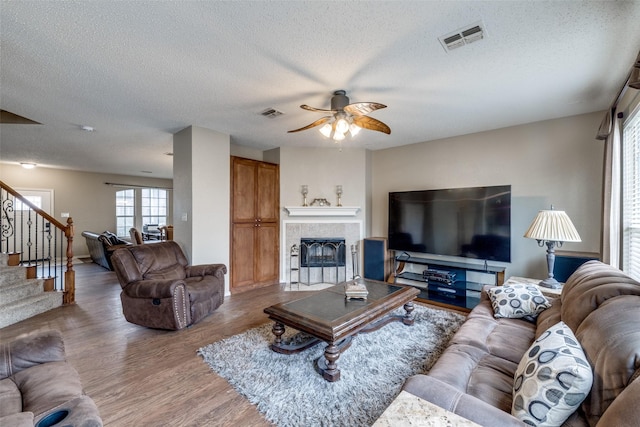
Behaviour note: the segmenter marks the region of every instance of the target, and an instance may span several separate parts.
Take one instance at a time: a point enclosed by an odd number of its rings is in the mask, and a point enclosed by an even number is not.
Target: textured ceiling
[[[352,102],[375,101],[389,106],[370,115],[390,125],[391,136],[366,130],[342,145],[374,150],[606,109],[623,83],[640,46],[640,2],[473,1],[310,2],[126,1],[40,2],[0,0],[0,108],[42,123],[38,125],[0,124],[0,160],[4,162],[34,162],[45,166],[133,175],[171,177],[172,134],[191,124],[231,135],[232,143],[256,148],[334,146],[314,129],[294,134],[286,133],[320,118],[322,114],[300,110],[300,103],[327,109],[334,89],[345,89]],[[437,38],[480,20],[486,28],[486,39],[447,53]],[[271,106],[285,114],[270,120],[259,113]],[[83,132],[79,125],[93,126],[96,132]]]

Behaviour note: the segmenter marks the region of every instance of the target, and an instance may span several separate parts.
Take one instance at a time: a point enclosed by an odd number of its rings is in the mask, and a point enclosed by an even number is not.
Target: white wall
[[[264,151],[256,149],[235,144],[231,144],[230,149],[230,155],[233,156],[245,158],[254,160],[263,161]]]
[[[178,242],[184,250],[190,253],[186,256],[189,258],[192,245],[192,229],[193,225],[192,196],[192,151],[191,147],[192,129],[190,126],[174,134],[173,143],[173,162],[174,196],[173,212],[174,222],[174,240]]]
[[[283,147],[279,148],[280,174],[280,190],[281,220],[280,229],[281,241],[286,229],[284,221],[317,221],[323,223],[329,221],[345,222],[354,220],[363,225],[361,229],[366,230],[366,225],[368,206],[367,184],[368,152],[364,149],[352,149],[344,148],[340,150],[334,147],[328,141],[329,147],[325,148],[305,148]],[[315,198],[326,198],[333,207],[337,205],[336,185],[343,185],[342,206],[355,206],[361,209],[355,217],[289,217],[283,206],[302,206],[303,198],[301,191],[301,185],[308,185],[308,194],[307,198],[309,205]],[[280,248],[281,281],[286,281],[286,272],[288,264],[286,241],[282,243],[286,246]],[[353,243],[348,240],[347,249]]]
[[[229,247],[230,195],[230,136],[204,128],[192,126],[182,130],[174,135],[174,182],[175,186],[174,197],[174,238],[183,248],[188,258],[192,264],[222,263],[229,267],[230,255]],[[225,284],[227,295],[229,286],[228,279]]]
[[[546,278],[545,250],[538,247],[536,241],[522,237],[538,210],[547,209],[553,204],[555,209],[567,211],[582,238],[582,243],[566,243],[563,250],[600,252],[603,143],[594,139],[603,114],[598,112],[578,116],[529,124],[372,152],[372,216],[371,233],[375,236],[387,236],[388,192],[393,191],[432,189],[510,184],[512,189],[512,263],[507,266],[507,277],[512,275],[539,278]]]
[[[172,188],[172,180],[120,175],[83,172],[39,167],[29,170],[24,169],[18,165],[0,163],[0,180],[13,188],[34,189],[52,189],[54,193],[54,211],[51,215],[66,225],[66,218],[61,217],[61,212],[68,212],[74,221],[75,237],[73,243],[74,256],[84,257],[88,255],[88,249],[86,245],[85,238],[81,236],[82,231],[92,231],[98,233],[108,230],[115,232],[116,222],[115,193],[122,188],[105,185],[105,182],[121,183],[146,186]],[[171,211],[168,220],[171,224]]]
[[[366,191],[366,160],[367,152],[363,149],[349,149],[344,147],[341,151],[335,148],[306,148],[280,147],[280,198],[281,206],[302,206],[301,185],[308,185],[308,202],[311,203],[316,198],[325,198],[335,207],[337,203],[336,185],[342,185],[343,189],[342,206],[359,206],[361,210],[356,218],[365,219],[366,203],[367,198]]]

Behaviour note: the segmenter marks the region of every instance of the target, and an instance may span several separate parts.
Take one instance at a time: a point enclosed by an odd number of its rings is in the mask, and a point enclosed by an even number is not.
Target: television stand
[[[503,285],[506,267],[463,262],[441,260],[433,258],[414,257],[404,253],[394,257],[395,263],[394,283],[410,285],[419,289],[420,293],[416,298],[436,305],[446,306],[469,311],[479,303],[482,286],[486,284],[493,285]]]

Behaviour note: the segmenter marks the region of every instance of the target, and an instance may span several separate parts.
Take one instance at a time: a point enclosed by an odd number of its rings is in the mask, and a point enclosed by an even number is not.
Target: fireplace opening
[[[341,238],[301,238],[300,247],[300,267],[344,267],[346,262],[345,239]]]

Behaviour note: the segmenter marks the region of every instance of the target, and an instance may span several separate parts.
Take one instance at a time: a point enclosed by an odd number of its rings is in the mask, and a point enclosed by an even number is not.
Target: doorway
[[[14,239],[10,239],[8,243],[8,250],[11,252],[22,252],[22,258],[23,262],[35,262],[40,261],[46,258],[49,251],[50,242],[46,238],[46,234],[51,228],[50,222],[43,218],[33,214],[29,206],[16,199],[14,206]],[[15,190],[32,204],[53,216],[53,189],[17,189]]]

